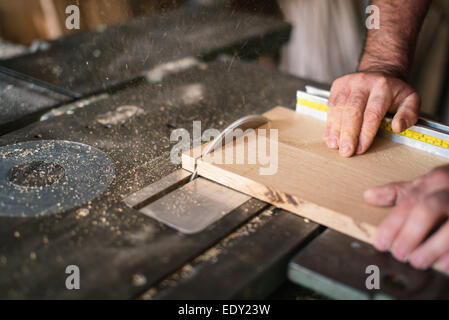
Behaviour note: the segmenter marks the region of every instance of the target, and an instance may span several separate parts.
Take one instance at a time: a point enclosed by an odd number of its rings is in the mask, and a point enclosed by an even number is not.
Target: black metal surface
[[[35,121],[39,118],[36,114],[43,111],[59,105],[70,100],[67,96],[60,95],[44,88],[26,82],[15,78],[0,74],[0,135],[12,130],[16,127]]]
[[[163,281],[157,286],[147,291],[141,298],[146,299],[224,299],[237,298],[256,299],[265,298],[279,287],[285,280],[288,261],[297,250],[319,233],[320,227],[314,223],[307,223],[299,216],[271,207],[228,236],[213,247],[184,266],[180,270]]]
[[[174,62],[187,57],[210,59],[222,53],[228,53],[246,57],[253,57],[278,50],[289,38],[290,25],[280,20],[238,12],[233,12],[220,8],[212,8],[197,6],[190,6],[159,14],[139,18],[95,32],[84,32],[68,36],[49,42],[47,49],[0,61],[0,65],[14,71],[36,79],[55,87],[72,96],[85,96],[114,88],[144,75],[149,71],[160,68],[164,64]],[[7,132],[21,123],[29,123],[36,120],[36,113],[67,101],[67,97],[35,86],[29,87],[26,82],[15,80],[0,74],[0,134]],[[26,114],[31,119],[23,119]]]
[[[309,283],[325,283],[319,287],[312,288],[325,295],[332,294],[332,298],[346,298],[349,290],[355,293],[349,296],[364,296],[371,298],[418,299],[449,299],[449,277],[434,270],[421,271],[413,268],[409,265],[398,262],[388,253],[377,252],[374,247],[332,230],[327,230],[315,239],[305,248],[295,256],[288,267],[294,272],[306,270]],[[366,268],[371,265],[378,266],[380,271],[380,289],[368,290],[365,282],[370,274],[366,274]]]
[[[211,8],[199,6],[190,6],[156,15],[139,18],[95,32],[86,32],[72,35],[50,42],[48,49],[1,61],[0,65],[51,84],[60,88],[84,95],[93,94],[130,81],[163,64],[175,61],[189,56],[208,59],[222,53],[234,53],[241,56],[256,56],[276,50],[289,39],[290,25],[280,20],[217,8]]]
[[[182,235],[127,207],[123,201],[124,197],[174,171],[178,167],[169,161],[169,152],[176,142],[170,142],[170,133],[175,128],[185,128],[192,133],[192,121],[201,119],[203,130],[210,128],[222,129],[231,122],[245,115],[263,112],[279,104],[294,109],[296,89],[303,89],[305,82],[296,78],[233,59],[226,62],[216,62],[169,76],[158,84],[141,83],[118,92],[108,98],[75,110],[73,115],[64,115],[40,122],[0,137],[0,145],[8,145],[22,141],[56,139],[80,142],[100,149],[112,159],[116,170],[116,179],[102,196],[75,209],[51,216],[36,218],[0,218],[0,288],[0,297],[5,298],[128,298],[136,297],[223,238],[265,207],[264,203],[253,200],[228,215],[200,234],[191,236]],[[72,291],[65,289],[65,267],[70,264],[79,265],[81,273],[81,290]],[[144,112],[135,112],[128,118],[115,111],[122,105],[136,106]]]
[[[11,78],[23,81],[30,84],[47,90],[55,93],[59,95],[62,95],[72,99],[78,99],[82,97],[82,95],[78,93],[62,88],[56,86],[52,84],[47,83],[43,81],[32,77],[23,73],[7,68],[0,66],[0,73]]]
[[[20,55],[26,53],[26,47],[22,45],[12,43],[4,41],[5,40],[0,39],[0,60],[9,58]]]
[[[106,190],[114,178],[114,166],[109,158],[99,150],[86,145],[66,141],[49,140],[45,141],[31,141],[0,147],[0,216],[17,217],[23,217],[38,216],[66,211],[94,199]]]

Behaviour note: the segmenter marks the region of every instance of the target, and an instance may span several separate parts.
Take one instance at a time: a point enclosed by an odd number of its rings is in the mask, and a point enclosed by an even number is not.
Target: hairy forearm
[[[380,15],[380,29],[374,29],[368,30],[366,40],[365,48],[359,66],[359,71],[376,71],[390,74],[407,80],[413,59],[416,43],[421,26],[430,4],[432,0],[374,0],[370,3],[379,7]]]

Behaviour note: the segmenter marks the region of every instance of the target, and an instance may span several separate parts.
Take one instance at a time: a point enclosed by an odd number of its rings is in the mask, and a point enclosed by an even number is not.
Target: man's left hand
[[[375,245],[379,250],[384,251],[390,250],[396,259],[404,262],[409,261],[415,268],[426,269],[434,264],[436,268],[442,271],[449,271],[449,164],[435,169],[423,176],[412,181],[393,183],[368,190],[364,193],[365,202],[377,206],[395,206],[391,214],[386,217],[378,229]]]

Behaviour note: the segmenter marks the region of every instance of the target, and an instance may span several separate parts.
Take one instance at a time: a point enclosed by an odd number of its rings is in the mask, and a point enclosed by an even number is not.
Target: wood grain
[[[376,232],[376,228],[384,217],[390,212],[392,208],[377,208],[365,204],[362,196],[365,189],[395,181],[409,180],[424,174],[435,167],[447,163],[447,159],[424,152],[378,137],[369,152],[364,155],[347,158],[340,157],[336,150],[329,150],[322,140],[325,122],[303,115],[282,107],[277,107],[263,114],[271,120],[266,126],[260,128],[278,129],[278,171],[273,175],[259,175],[259,164],[218,164],[200,159],[196,161],[199,175],[240,191],[346,234],[367,242],[372,243]],[[195,165],[191,150],[183,155],[183,168],[192,171]],[[222,151],[243,143],[247,147],[247,139],[239,138],[232,144],[227,144]]]

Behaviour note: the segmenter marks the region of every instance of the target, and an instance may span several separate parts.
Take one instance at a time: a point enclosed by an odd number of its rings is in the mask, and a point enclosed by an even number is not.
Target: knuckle
[[[338,132],[338,136],[339,134],[341,125],[340,121],[336,121],[335,119],[332,119],[329,124],[329,135],[335,136]]]
[[[346,87],[346,83],[348,79],[348,77],[346,76],[342,76],[342,77],[335,79],[332,84],[331,88],[331,92],[336,91],[342,91],[342,89]]]
[[[354,80],[357,81],[366,81],[368,77],[368,74],[364,72],[361,72],[354,74]]]
[[[345,90],[340,90],[336,93],[335,100],[335,105],[340,105],[342,101],[343,101],[347,98],[347,94]]]
[[[351,121],[355,121],[352,119],[357,118],[361,118],[363,114],[363,108],[359,103],[358,105],[355,101],[351,101],[344,107],[344,111],[348,116],[352,118]]]
[[[388,93],[384,91],[379,91],[373,90],[373,91],[370,96],[370,104],[372,108],[380,110],[387,109],[388,109],[389,105],[388,106],[385,104],[391,104],[391,102],[389,102],[389,93]]]
[[[329,107],[334,109],[335,111],[337,107],[340,107],[341,103],[346,100],[347,95],[346,90],[338,88],[334,88],[332,92],[332,96],[329,101]]]
[[[389,88],[389,81],[387,77],[383,75],[379,75],[376,80],[375,83],[378,88],[385,89]]]
[[[446,184],[449,185],[449,169],[446,167],[439,167],[434,169],[430,172],[429,177],[432,181],[434,183],[442,184]]]
[[[410,94],[410,97],[409,95],[411,102],[412,100],[412,103],[420,105],[421,103],[421,98],[419,94],[415,91],[414,92]]]
[[[405,112],[410,119],[412,119],[417,120],[419,116],[418,112],[414,109],[410,108],[407,108],[405,111]]]
[[[337,87],[344,81],[345,77],[344,76],[339,78],[338,78],[333,81],[332,85],[332,89]]]
[[[359,132],[353,127],[348,128],[342,129],[341,134],[341,140],[343,140],[351,143],[356,141],[359,134]]]
[[[445,199],[447,196],[447,194],[442,194],[441,192],[437,192],[429,195],[423,198],[420,202],[418,206],[418,215],[422,220],[426,220],[429,216],[434,215],[443,215],[443,211],[441,210],[445,205],[447,201]]]
[[[432,196],[427,197],[420,202],[419,207],[419,212],[418,212],[422,218],[425,218],[434,213],[440,202],[440,199],[432,195]]]
[[[367,109],[365,112],[364,116],[364,120],[366,123],[367,124],[371,126],[374,125],[378,125],[382,120],[384,116],[382,112],[380,110],[376,109]]]

